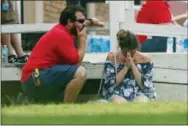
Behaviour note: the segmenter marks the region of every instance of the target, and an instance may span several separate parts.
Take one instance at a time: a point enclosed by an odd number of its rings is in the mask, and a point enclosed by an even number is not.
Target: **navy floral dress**
[[[153,83],[152,84],[153,63],[151,62],[137,64],[137,67],[139,71],[140,71],[142,75],[141,76],[142,83],[144,87],[145,88],[141,89],[139,88],[135,79],[131,71],[128,71],[123,80],[117,87],[116,82],[116,76],[115,63],[110,61],[106,61],[105,64],[104,68],[105,76],[104,78],[105,80],[102,91],[102,95],[107,99],[111,98],[112,95],[117,95],[123,97],[127,100],[129,101],[133,101],[136,97],[137,96],[144,95],[148,97],[151,100],[155,98],[156,98],[156,92]],[[117,73],[121,71],[124,66],[124,64],[118,63],[116,63]]]

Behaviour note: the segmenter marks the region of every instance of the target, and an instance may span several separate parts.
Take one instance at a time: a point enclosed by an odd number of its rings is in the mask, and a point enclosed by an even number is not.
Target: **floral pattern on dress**
[[[137,64],[137,67],[141,74],[141,80],[143,85],[143,89],[139,88],[139,87],[131,71],[128,71],[124,77],[124,78],[118,86],[116,84],[116,76],[115,63],[110,61],[106,61],[104,67],[105,76],[104,77],[104,83],[102,91],[102,95],[107,99],[108,99],[113,95],[118,95],[125,98],[125,99],[129,101],[133,101],[136,97],[137,96],[144,95],[148,97],[150,99],[155,99],[157,94],[154,86],[152,82],[153,74],[153,63],[151,62]],[[124,64],[118,63],[116,63],[117,73],[121,71],[124,66]]]

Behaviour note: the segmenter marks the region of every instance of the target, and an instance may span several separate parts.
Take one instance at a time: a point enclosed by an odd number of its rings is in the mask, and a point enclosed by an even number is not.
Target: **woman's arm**
[[[141,79],[141,74],[138,69],[136,65],[134,64],[131,65],[132,72],[138,85],[141,89],[143,89],[143,85]]]
[[[143,78],[143,76],[139,71],[132,58],[130,55],[130,53],[128,53],[127,56],[126,61],[127,59],[127,61],[131,66],[131,68],[133,75],[134,76],[137,83],[140,88],[143,89],[144,87],[142,76]],[[145,58],[143,58],[145,62],[149,62],[152,60],[148,57],[146,56],[142,56]]]
[[[130,69],[126,66],[128,65],[125,65],[122,70],[118,73],[116,73],[116,85],[119,85],[122,81],[124,78],[124,77],[128,71]],[[107,58],[107,59],[105,60],[114,62],[114,54],[112,53],[110,53]],[[114,68],[115,70],[115,65]]]
[[[116,84],[119,85],[122,81],[124,78],[124,77],[127,73],[129,69],[126,65],[125,65],[121,71],[116,75]]]

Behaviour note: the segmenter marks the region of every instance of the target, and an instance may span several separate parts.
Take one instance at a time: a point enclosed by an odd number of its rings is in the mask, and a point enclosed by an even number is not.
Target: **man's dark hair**
[[[60,16],[59,21],[60,24],[65,25],[68,23],[68,19],[70,19],[72,21],[76,21],[76,14],[75,16],[76,12],[82,12],[85,16],[85,11],[83,7],[79,5],[69,5],[61,12]]]
[[[120,48],[123,49],[125,48],[130,49],[137,49],[139,47],[138,42],[138,41],[135,35],[129,31],[126,31],[122,29],[123,30],[120,30],[117,34],[118,43]]]

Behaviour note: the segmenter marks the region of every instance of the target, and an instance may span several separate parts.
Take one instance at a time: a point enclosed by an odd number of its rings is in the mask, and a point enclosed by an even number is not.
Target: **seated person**
[[[120,103],[130,101],[146,102],[148,101],[156,98],[156,93],[155,88],[152,82],[153,64],[151,61],[151,58],[144,54],[138,51],[137,50],[138,46],[138,42],[135,35],[129,31],[121,30],[117,33],[117,35],[118,43],[121,50],[119,52],[113,53],[109,53],[105,62],[104,70],[105,76],[104,78],[105,80],[102,91],[102,95],[109,101],[117,103]]]
[[[10,33],[3,33],[5,34],[1,34],[1,44],[3,45],[7,45],[8,51],[8,61],[9,63],[13,63],[17,62],[19,63],[23,63],[27,62],[28,58],[28,55],[25,55],[23,50],[22,48],[22,44],[19,38],[18,34],[13,33],[9,34]],[[18,24],[19,22],[18,11],[18,7],[16,5],[16,1],[7,0],[9,1],[7,1],[3,0],[2,2],[1,15],[2,13],[1,24],[3,25],[14,24]],[[15,56],[14,52],[15,50],[16,54]]]

